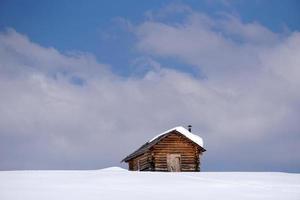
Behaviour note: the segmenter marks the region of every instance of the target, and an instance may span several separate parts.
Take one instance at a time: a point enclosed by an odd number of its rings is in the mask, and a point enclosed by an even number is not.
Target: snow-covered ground
[[[288,200],[289,199],[300,200],[300,174],[279,173],[267,172],[211,172],[189,173],[170,173],[148,172],[131,172],[116,167],[101,170],[79,171],[0,171],[0,200],[7,200],[83,200],[98,199],[96,200],[117,199],[129,199],[154,200],[158,199],[187,200],[195,199],[215,200],[219,199],[226,200],[234,200],[261,199],[265,200],[272,199]]]

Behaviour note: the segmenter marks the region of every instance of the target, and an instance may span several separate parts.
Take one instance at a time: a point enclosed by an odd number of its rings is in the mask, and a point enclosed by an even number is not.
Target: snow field
[[[296,200],[300,200],[300,174],[296,174],[273,172],[210,172],[174,173],[152,172],[132,172],[116,167],[99,170],[63,171],[0,171],[0,200],[51,200],[55,199],[64,200],[85,200],[134,199],[152,200],[155,199],[189,200],[198,199],[213,200],[218,199],[227,200],[269,199]]]

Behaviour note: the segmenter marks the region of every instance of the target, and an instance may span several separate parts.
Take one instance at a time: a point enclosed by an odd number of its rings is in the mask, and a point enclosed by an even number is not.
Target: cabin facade
[[[189,130],[182,127],[175,127],[155,137],[147,142],[138,149],[131,154],[122,160],[123,161],[129,164],[129,170],[134,171],[160,171],[181,172],[191,172],[200,171],[200,159],[204,151],[207,151],[203,147],[203,142],[202,138],[190,132],[190,127]]]

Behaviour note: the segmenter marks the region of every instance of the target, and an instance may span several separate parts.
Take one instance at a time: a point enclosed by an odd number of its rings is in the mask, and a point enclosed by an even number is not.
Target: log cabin
[[[191,126],[188,126],[188,130],[181,126],[179,126],[166,131],[156,136],[144,144],[139,148],[135,151],[123,159],[122,162],[128,163],[128,167],[130,171],[149,171],[184,172],[191,172],[200,171],[200,159],[204,152],[206,151],[203,146],[203,142],[202,138],[192,133],[191,132]]]

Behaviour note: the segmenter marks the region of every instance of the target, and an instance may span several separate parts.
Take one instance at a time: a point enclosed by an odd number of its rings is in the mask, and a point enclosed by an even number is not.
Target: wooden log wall
[[[200,151],[199,150],[195,144],[183,136],[175,133],[173,133],[168,136],[152,147],[151,152],[153,154],[154,158],[155,167],[155,171],[168,171],[167,162],[167,154],[179,154],[181,155],[180,159],[181,171],[199,171],[200,167],[199,156]]]
[[[130,164],[129,162],[129,167],[131,167],[131,169],[129,170],[138,171],[143,171],[150,170],[150,161],[149,163],[150,156],[149,152],[145,152],[145,153],[135,158],[130,161],[132,163]]]

